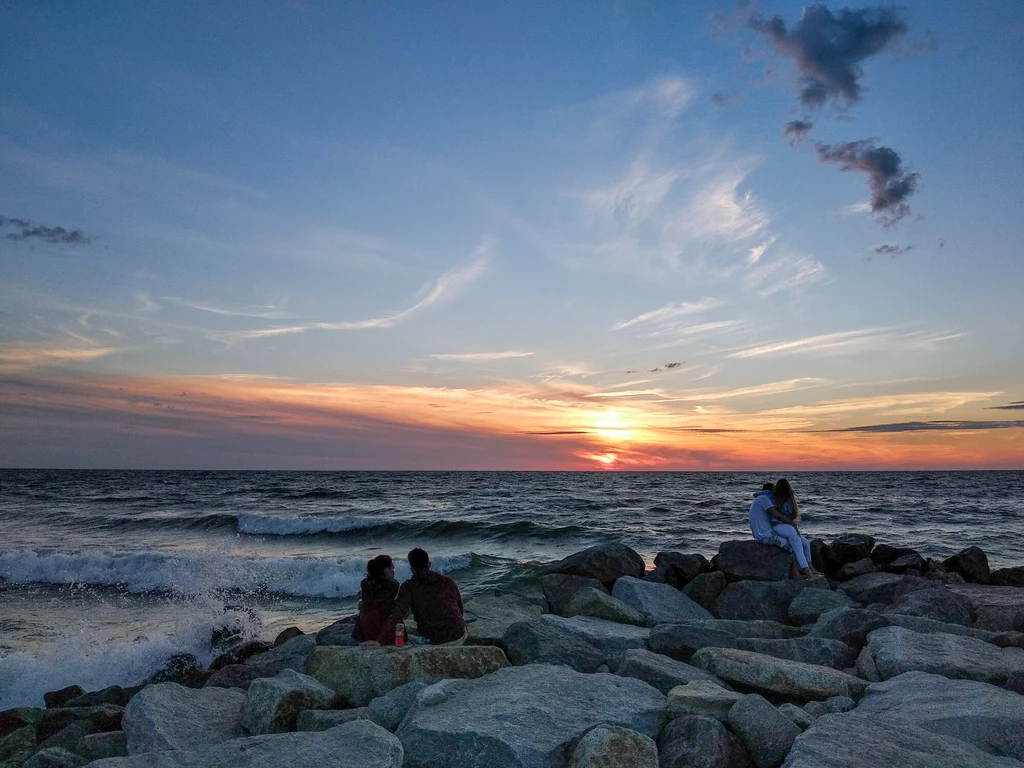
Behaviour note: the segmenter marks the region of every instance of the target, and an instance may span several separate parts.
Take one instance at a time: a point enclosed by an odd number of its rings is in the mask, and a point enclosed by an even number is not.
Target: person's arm
[[[411,607],[411,597],[405,583],[400,588],[391,613],[383,625],[378,640],[381,645],[388,645],[394,642],[396,625],[399,621],[403,621],[410,611]]]
[[[769,515],[783,523],[791,525],[798,531],[795,521],[791,520],[777,509],[776,507],[772,506],[766,510]]]

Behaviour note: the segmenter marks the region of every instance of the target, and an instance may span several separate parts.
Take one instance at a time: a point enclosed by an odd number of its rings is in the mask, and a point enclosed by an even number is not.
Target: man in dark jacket
[[[459,589],[454,579],[431,570],[429,556],[422,548],[415,548],[408,553],[408,560],[413,573],[412,577],[402,584],[389,619],[385,623],[379,638],[381,645],[394,643],[395,625],[406,617],[411,610],[416,623],[418,634],[434,645],[448,644],[459,645],[465,640],[467,630],[463,615],[463,603]]]

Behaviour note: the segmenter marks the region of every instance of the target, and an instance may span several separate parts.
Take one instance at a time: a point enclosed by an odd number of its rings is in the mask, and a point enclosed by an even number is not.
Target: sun
[[[599,436],[612,443],[618,444],[630,441],[634,438],[633,430],[621,413],[617,411],[610,411],[597,414],[594,418],[592,426],[592,433]]]

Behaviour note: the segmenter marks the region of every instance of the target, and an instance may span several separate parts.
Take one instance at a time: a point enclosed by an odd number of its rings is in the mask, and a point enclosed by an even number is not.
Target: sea
[[[662,549],[713,556],[723,540],[748,537],[747,512],[752,497],[772,475],[747,472],[361,472],[8,470],[0,470],[0,711],[15,706],[40,706],[43,692],[78,683],[90,691],[110,685],[135,685],[162,667],[173,653],[192,653],[204,664],[212,660],[211,633],[221,626],[247,637],[271,639],[286,626],[313,632],[354,611],[366,560],[384,552],[395,558],[399,580],[410,575],[404,555],[414,546],[428,550],[435,569],[453,575],[467,598],[490,591],[537,589],[542,565],[598,543],[618,540],[637,550],[649,564]],[[845,532],[869,533],[882,542],[913,547],[925,556],[943,558],[973,544],[984,548],[992,568],[1024,564],[1024,471],[964,471],[960,472],[813,472],[788,474],[801,504],[803,534],[828,540]]]

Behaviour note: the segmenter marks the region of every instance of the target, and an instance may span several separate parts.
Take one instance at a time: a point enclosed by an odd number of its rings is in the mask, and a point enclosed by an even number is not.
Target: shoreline
[[[370,765],[395,764],[441,766],[491,763],[437,762],[417,754],[442,737],[458,745],[463,727],[515,754],[513,765],[533,765],[530,750],[489,729],[484,715],[461,709],[481,695],[512,722],[528,721],[547,679],[561,681],[544,695],[572,711],[573,696],[602,696],[600,723],[581,710],[560,726],[552,713],[537,744],[547,744],[566,761],[576,759],[574,750],[630,749],[634,766],[658,765],[658,754],[689,754],[697,743],[733,756],[722,765],[861,765],[841,756],[821,763],[822,732],[835,743],[851,737],[842,724],[884,728],[866,715],[896,685],[903,700],[923,685],[936,695],[981,700],[997,691],[1024,730],[1024,565],[991,570],[983,550],[973,546],[941,562],[857,533],[812,542],[813,565],[825,575],[811,580],[791,580],[789,553],[748,539],[723,541],[715,557],[666,551],[655,556],[652,570],[636,552],[616,542],[595,546],[544,567],[539,588],[519,593],[480,593],[466,599],[467,645],[457,648],[360,648],[351,637],[351,616],[308,634],[293,626],[270,641],[246,638],[240,628],[225,628],[211,636],[211,664],[180,653],[140,685],[88,692],[77,686],[45,693],[46,707],[20,707],[0,713],[0,758],[5,766],[43,765],[58,757],[76,766],[101,757],[106,767],[145,765],[157,731],[177,734],[159,748],[185,763],[201,750],[231,743],[321,751],[323,744],[374,743]],[[942,741],[942,750],[994,754],[963,736],[937,735],[926,726],[915,737]],[[213,706],[222,729],[212,741],[196,741],[197,715]],[[983,719],[990,715],[981,703],[963,715]],[[788,733],[786,750],[768,743]],[[461,713],[439,723],[435,722],[446,709]],[[401,698],[401,717],[386,706]],[[925,716],[904,702],[909,718]],[[510,705],[526,695],[529,708]]]

